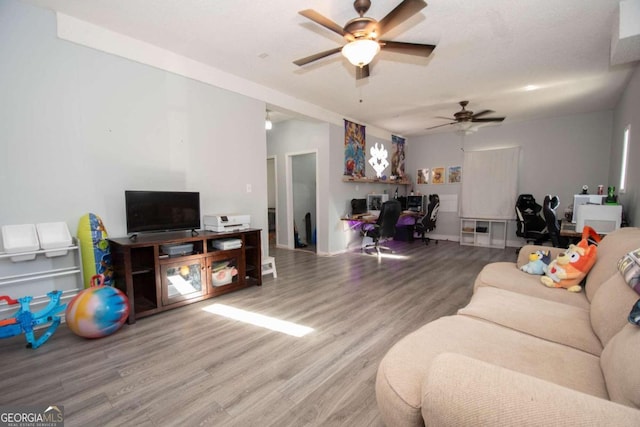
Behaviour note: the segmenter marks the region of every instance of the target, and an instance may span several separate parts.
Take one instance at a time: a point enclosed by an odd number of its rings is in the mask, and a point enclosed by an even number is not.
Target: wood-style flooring
[[[503,250],[461,246],[453,242],[426,245],[419,242],[388,242],[402,258],[384,259],[379,264],[375,256],[364,255],[357,251],[325,258],[305,251],[271,249],[276,259],[278,279],[265,275],[263,287],[253,287],[142,319],[106,338],[91,340],[76,337],[63,324],[42,348],[26,350],[23,336],[0,340],[0,405],[64,405],[66,426],[280,426],[382,426],[376,404],[374,386],[377,365],[388,349],[400,338],[433,319],[454,313],[469,300],[475,275],[490,261],[516,260],[513,248]],[[212,314],[202,309],[216,303],[223,304],[313,328],[314,332],[299,338]]]

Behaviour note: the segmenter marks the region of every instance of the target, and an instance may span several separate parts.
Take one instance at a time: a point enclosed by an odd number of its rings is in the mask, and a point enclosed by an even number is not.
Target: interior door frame
[[[267,162],[272,159],[273,161],[274,168],[273,173],[273,177],[275,197],[275,207],[276,211],[275,226],[276,239],[275,240],[277,247],[277,239],[280,232],[278,217],[278,209],[279,203],[278,193],[279,195],[278,186],[278,163],[276,155],[267,156]],[[267,230],[267,237],[270,231]],[[267,229],[268,227],[268,217],[267,219]]]
[[[315,179],[316,187],[315,191],[316,207],[315,217],[316,219],[316,231],[317,228],[319,200],[318,181],[319,183],[318,166],[318,149],[313,149],[296,152],[291,152],[285,153],[286,165],[286,190],[287,224],[289,232],[288,234],[287,247],[290,249],[295,249],[294,233],[293,192],[293,182],[292,161],[293,157],[302,155],[311,154],[315,154]],[[316,234],[316,254],[319,246],[318,240],[321,237]]]

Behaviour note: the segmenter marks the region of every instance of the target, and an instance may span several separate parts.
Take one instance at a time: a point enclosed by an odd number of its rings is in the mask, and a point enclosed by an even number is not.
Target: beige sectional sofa
[[[387,426],[482,425],[591,425],[640,426],[640,327],[628,323],[627,316],[640,295],[628,286],[617,269],[618,259],[640,246],[640,228],[624,228],[606,236],[599,245],[597,261],[587,277],[584,292],[572,293],[565,290],[545,287],[538,276],[522,272],[518,268],[526,263],[529,254],[539,247],[529,245],[522,248],[516,263],[502,262],[487,265],[477,276],[471,301],[455,315],[437,319],[403,338],[390,349],[379,365],[376,382],[376,396],[382,417]],[[561,249],[545,247],[552,250],[552,260]]]

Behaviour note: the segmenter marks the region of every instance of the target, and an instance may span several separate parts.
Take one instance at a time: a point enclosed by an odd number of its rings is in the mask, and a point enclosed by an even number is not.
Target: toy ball
[[[68,304],[65,312],[67,325],[76,335],[87,338],[98,338],[107,336],[117,331],[124,323],[128,317],[129,312],[128,299],[125,294],[116,288],[100,284],[92,286],[79,292]]]

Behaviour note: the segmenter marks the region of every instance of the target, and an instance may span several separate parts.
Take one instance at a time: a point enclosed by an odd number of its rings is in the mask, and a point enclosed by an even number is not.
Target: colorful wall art
[[[365,126],[351,122],[345,119],[344,121],[345,131],[345,136],[344,147],[345,151],[344,176],[365,177],[365,173],[366,159],[365,160],[366,149]]]
[[[448,183],[460,183],[461,181],[461,166],[449,166],[447,175],[448,177]]]
[[[400,137],[392,134],[392,142],[393,152],[391,160],[391,176],[397,179],[401,179],[405,178],[405,138]]]
[[[445,172],[445,167],[434,167],[432,170],[432,175],[431,180],[432,184],[444,184],[446,179]]]

